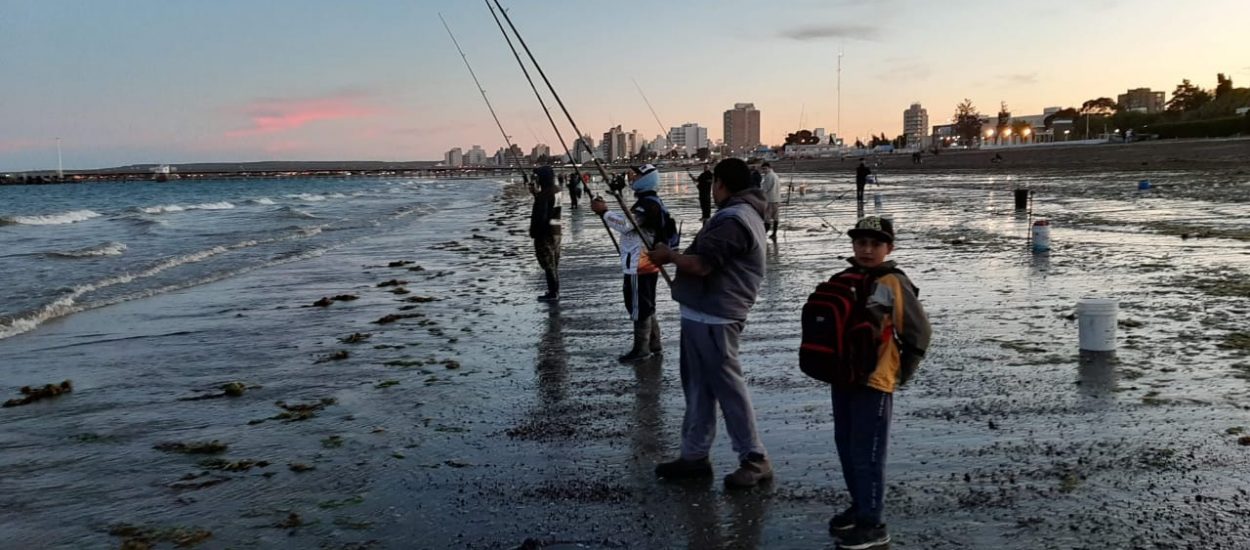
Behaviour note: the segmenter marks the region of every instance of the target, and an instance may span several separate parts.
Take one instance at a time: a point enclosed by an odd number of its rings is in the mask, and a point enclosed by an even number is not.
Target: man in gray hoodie
[[[752,487],[774,475],[756,429],[754,412],[738,355],[739,337],[759,289],[765,270],[766,230],[764,220],[768,207],[763,192],[752,186],[751,171],[742,160],[730,158],[715,165],[712,191],[718,210],[684,252],[679,253],[660,243],[649,255],[655,264],[673,263],[678,268],[672,287],[672,298],[679,303],[682,318],[680,371],[686,407],[682,430],[681,454],[678,459],[657,465],[656,475],[668,479],[707,477],[714,475],[708,456],[716,433],[716,409],[718,402],[741,467],[724,479],[728,488]]]

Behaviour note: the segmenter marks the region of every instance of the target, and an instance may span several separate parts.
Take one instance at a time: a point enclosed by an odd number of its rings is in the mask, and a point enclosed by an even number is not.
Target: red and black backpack
[[[835,385],[862,385],[875,370],[878,360],[878,348],[884,338],[892,338],[893,334],[882,334],[879,323],[868,313],[867,303],[877,279],[885,274],[902,272],[892,268],[871,270],[850,268],[830,277],[828,281],[820,283],[809,297],[802,310],[802,336],[799,357],[800,368],[808,376]]]

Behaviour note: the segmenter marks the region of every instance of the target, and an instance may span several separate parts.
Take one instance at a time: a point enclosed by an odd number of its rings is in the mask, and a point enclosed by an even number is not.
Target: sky
[[[447,18],[512,140],[528,151],[536,141],[561,147],[483,2],[472,0],[215,0],[211,2],[155,0],[0,0],[0,171],[55,169],[59,137],[66,170],[133,164],[278,160],[440,160],[447,149],[480,145],[492,154],[504,141],[437,15]],[[986,113],[996,113],[1001,101],[1016,115],[1039,114],[1045,106],[1079,106],[1083,101],[1143,86],[1170,93],[1183,78],[1213,89],[1218,71],[1231,76],[1238,87],[1250,84],[1250,34],[1243,29],[1250,11],[1247,0],[1205,0],[1198,4],[1158,0],[792,0],[776,3],[740,0],[501,0],[583,132],[598,139],[615,124],[651,139],[669,127],[696,121],[720,139],[723,112],[739,102],[752,102],[761,111],[762,141],[778,144],[795,129],[823,127],[846,138],[902,133],[902,112],[914,101],[927,108],[931,125],[944,122],[965,97]],[[570,142],[575,134],[557,111],[560,133]],[[843,53],[839,117],[838,52]],[[651,115],[635,81],[656,110]]]

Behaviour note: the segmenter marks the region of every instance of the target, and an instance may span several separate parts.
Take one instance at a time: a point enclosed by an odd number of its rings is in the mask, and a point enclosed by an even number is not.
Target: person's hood
[[[556,182],[556,178],[554,170],[549,166],[541,166],[534,169],[534,173],[541,189],[546,189],[555,186]]]
[[[767,200],[762,190],[754,188],[749,188],[733,195],[726,199],[723,204],[718,205],[718,208],[723,209],[739,203],[744,203],[749,205],[759,213],[761,217],[767,219]]]
[[[640,176],[631,183],[631,187],[635,192],[654,191],[658,190],[659,180],[659,172],[654,170]]]

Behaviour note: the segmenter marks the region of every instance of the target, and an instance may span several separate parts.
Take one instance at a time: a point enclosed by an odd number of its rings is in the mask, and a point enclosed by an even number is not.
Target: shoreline
[[[528,196],[519,185],[505,186],[488,202],[418,222],[428,233],[391,235],[314,260],[80,315],[0,343],[23,384],[74,378],[74,394],[2,412],[11,427],[0,440],[5,450],[29,455],[3,481],[0,504],[17,511],[0,535],[62,547],[103,546],[119,542],[101,526],[122,522],[153,529],[194,528],[212,532],[204,547],[514,548],[530,540],[550,548],[691,547],[829,548],[825,520],[847,504],[834,451],[828,389],[797,372],[797,313],[814,284],[838,268],[847,242],[822,224],[854,221],[854,202],[835,200],[846,186],[825,180],[800,199],[823,208],[819,218],[799,208],[784,208],[781,243],[769,246],[766,280],[743,335],[741,357],[777,480],[748,492],[727,492],[718,483],[658,483],[651,469],[677,449],[683,405],[678,369],[678,311],[662,288],[657,307],[667,352],[658,360],[631,368],[614,362],[630,335],[619,293],[619,268],[597,219],[586,208],[566,209],[561,303],[553,308],[533,301],[542,284],[525,231]],[[935,344],[912,385],[899,392],[890,444],[887,513],[896,548],[1119,547],[1190,544],[1232,549],[1250,538],[1250,525],[1228,519],[1250,515],[1250,453],[1229,430],[1250,425],[1250,351],[1235,348],[1250,301],[1238,276],[1250,272],[1250,250],[1244,242],[1214,238],[1195,243],[1137,229],[1136,223],[1174,212],[1182,220],[1205,208],[1162,196],[1085,195],[1094,184],[1053,179],[1037,210],[1068,215],[1053,231],[1050,255],[1029,255],[1021,239],[1028,220],[1012,210],[1011,196],[962,177],[915,187],[925,174],[900,174],[901,186],[882,185],[884,209],[900,224],[898,259],[920,288],[935,329]],[[1070,309],[1083,295],[1108,295],[1121,300],[1121,345],[1112,369],[1080,362]],[[214,440],[230,445],[226,459],[271,461],[268,469],[203,473],[194,459],[151,450],[159,442]],[[664,179],[665,198],[676,219],[698,219],[693,191],[681,173]],[[218,341],[229,361],[217,369],[173,370],[188,361],[170,353]],[[249,423],[279,413],[274,402],[304,403],[336,399],[306,421]],[[177,400],[234,378],[250,385],[243,397],[191,402]],[[720,476],[737,464],[721,425],[712,460]],[[232,340],[219,331],[232,324],[242,334],[272,335],[266,346]],[[439,298],[418,304],[380,284],[398,276],[415,295]],[[345,291],[361,298],[323,308],[296,307]],[[1229,222],[1244,224],[1244,205],[1225,201]],[[1214,251],[1222,256],[1222,274],[1199,260]],[[374,321],[387,314],[422,315],[379,326]],[[340,338],[367,331],[368,341],[348,345]],[[426,267],[389,266],[388,261],[409,259]],[[185,334],[166,324],[194,321]],[[323,361],[337,350],[351,350],[342,360]]]

